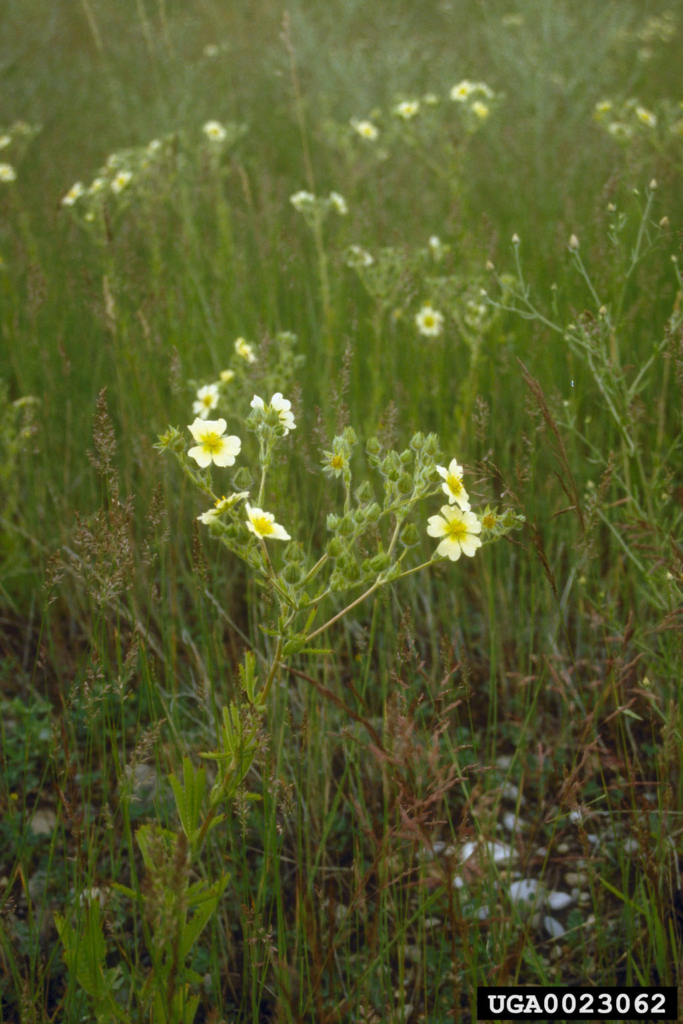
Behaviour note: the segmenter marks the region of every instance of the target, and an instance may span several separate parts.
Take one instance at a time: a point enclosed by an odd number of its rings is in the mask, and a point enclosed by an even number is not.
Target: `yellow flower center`
[[[482,524],[485,529],[490,530],[494,527],[497,520],[496,516],[492,514],[486,514],[482,520]]]
[[[254,528],[257,533],[262,536],[266,536],[273,533],[273,524],[264,516],[262,517],[257,517],[251,520]]]
[[[453,495],[454,494],[455,496],[460,495],[463,489],[461,479],[456,476],[449,474],[446,481],[447,485]]]
[[[211,406],[213,400],[213,396],[210,394],[205,394],[202,399],[203,404],[207,407]]]
[[[334,455],[330,461],[330,466],[335,469],[343,469],[344,465],[344,458],[340,455]]]
[[[428,313],[423,315],[423,326],[430,328],[435,325],[435,318],[432,314]]]
[[[467,526],[462,520],[454,519],[447,523],[445,530],[445,534],[449,539],[460,542],[467,536]]]
[[[202,446],[205,452],[212,454],[219,454],[223,448],[223,438],[215,432],[210,432],[203,435],[202,440]]]

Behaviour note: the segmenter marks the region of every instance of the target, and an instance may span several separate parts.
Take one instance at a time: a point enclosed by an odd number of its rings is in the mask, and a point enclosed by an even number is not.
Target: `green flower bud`
[[[411,440],[410,444],[414,451],[420,451],[424,447],[425,441],[424,435],[420,432],[417,432]]]
[[[381,514],[381,510],[379,505],[374,501],[365,511],[366,520],[372,523],[376,522],[379,518]]]
[[[344,552],[344,546],[339,537],[332,537],[327,544],[327,552],[330,557],[337,558]]]
[[[401,464],[396,452],[390,451],[385,457],[381,465],[381,473],[390,480],[395,481],[399,478],[401,471]]]
[[[235,474],[233,478],[233,486],[236,491],[240,491],[249,490],[252,484],[252,475],[247,467],[241,467]]]
[[[371,500],[374,496],[374,492],[371,483],[366,480],[355,490],[355,497],[359,503],[364,503]]]
[[[361,508],[357,508],[351,513],[356,524],[361,526],[365,521],[366,515],[365,510]]]
[[[290,542],[286,547],[284,553],[284,559],[286,563],[300,563],[304,558],[304,554],[302,546],[299,542]]]
[[[370,560],[370,566],[373,572],[381,572],[389,566],[391,562],[391,556],[385,552],[380,552]]]
[[[347,513],[341,520],[338,527],[339,533],[343,536],[350,536],[354,531],[354,522],[351,515]]]
[[[293,562],[287,565],[286,565],[283,571],[283,577],[287,583],[293,585],[298,583],[302,577],[302,571],[300,565]]]
[[[353,447],[358,443],[358,439],[356,434],[352,427],[347,426],[344,430],[342,435],[344,439],[349,445]]]
[[[411,492],[413,485],[412,477],[406,473],[402,473],[398,479],[397,486],[399,493],[406,495]]]
[[[419,542],[420,536],[417,528],[414,523],[407,523],[400,536],[401,543],[407,547],[413,546]]]
[[[336,531],[338,527],[339,523],[339,516],[333,513],[329,513],[327,517],[326,524],[328,530],[332,531]]]
[[[378,455],[381,450],[381,446],[379,441],[376,437],[372,437],[368,439],[366,446],[366,452],[370,455]]]
[[[427,437],[425,443],[425,450],[427,454],[433,457],[437,457],[439,450],[439,444],[437,435],[431,432]]]
[[[413,453],[410,449],[406,449],[400,453],[400,460],[403,465],[408,465],[411,461],[413,457]]]

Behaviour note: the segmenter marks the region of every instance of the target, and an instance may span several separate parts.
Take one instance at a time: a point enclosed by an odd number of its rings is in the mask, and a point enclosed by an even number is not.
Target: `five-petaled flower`
[[[284,399],[282,393],[278,392],[272,396],[269,408],[277,412],[280,422],[284,429],[285,436],[292,430],[296,428],[293,414],[291,411],[291,401]],[[255,394],[250,404],[252,408],[266,411],[266,406],[262,399]]]
[[[12,182],[16,180],[16,172],[13,166],[7,163],[0,163],[0,182]]]
[[[452,459],[448,467],[436,466],[437,471],[444,480],[442,487],[443,491],[448,497],[450,504],[457,503],[463,512],[468,512],[471,507],[468,499],[468,495],[462,483],[463,468],[459,466],[456,459]]]
[[[434,337],[440,335],[443,329],[444,318],[441,312],[433,309],[431,304],[427,303],[420,309],[415,318],[416,325],[421,335]]]
[[[225,436],[226,422],[223,418],[213,421],[197,418],[188,428],[197,444],[189,450],[188,455],[196,460],[200,468],[207,468],[212,462],[219,467],[232,466],[241,449],[241,441],[239,437],[233,435]]]
[[[119,194],[128,186],[132,178],[132,172],[125,170],[120,170],[114,177],[111,182],[111,189],[114,193]]]
[[[219,400],[219,392],[217,384],[211,384],[199,388],[197,392],[197,399],[193,404],[193,413],[206,421],[210,411],[216,408]]]
[[[256,507],[252,507],[247,502],[245,506],[248,518],[246,525],[248,529],[258,537],[262,539],[269,538],[281,540],[291,540],[290,536],[281,525],[275,523],[273,514]]]
[[[215,501],[214,508],[208,510],[197,517],[201,522],[207,525],[220,516],[226,511],[230,509],[239,501],[250,496],[248,491],[243,491],[234,493],[228,497],[223,497]]]
[[[482,542],[478,536],[482,528],[480,521],[474,513],[469,511],[464,512],[457,508],[446,505],[441,508],[441,515],[430,516],[427,532],[432,537],[443,538],[437,548],[437,554],[455,561],[459,559],[462,553],[472,558],[477,548],[481,547]]]

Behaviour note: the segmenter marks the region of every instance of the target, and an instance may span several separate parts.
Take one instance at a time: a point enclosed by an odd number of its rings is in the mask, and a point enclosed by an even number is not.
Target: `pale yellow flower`
[[[290,536],[281,525],[275,523],[273,514],[262,510],[256,507],[252,507],[247,503],[245,506],[248,518],[247,524],[247,528],[258,537],[262,539],[268,538],[282,540],[291,540]]]
[[[244,338],[240,337],[234,341],[234,347],[236,354],[250,364],[256,362],[256,357],[254,353],[253,346],[247,342]]]
[[[213,142],[220,142],[224,141],[227,135],[226,129],[218,121],[212,120],[205,123],[202,130],[209,140]]]
[[[655,114],[642,106],[637,106],[635,109],[635,113],[641,123],[649,127],[656,127],[657,123],[657,118]]]
[[[285,436],[296,427],[293,414],[291,411],[291,401],[284,399],[281,392],[273,394],[270,405],[271,406],[267,407],[260,396],[254,395],[251,404],[252,408],[261,410],[265,412],[269,408],[271,408],[276,411],[281,423],[284,428]]]
[[[481,120],[486,119],[490,113],[490,107],[482,101],[478,100],[472,103],[471,108],[474,114]]]
[[[396,115],[407,121],[415,117],[419,113],[420,105],[419,100],[414,100],[410,101],[404,101],[398,104],[394,109]]]
[[[234,379],[235,375],[235,371],[231,369],[227,369],[220,372],[220,380],[224,383],[228,383]]]
[[[64,206],[73,206],[84,193],[85,191],[83,184],[80,181],[76,182],[62,198],[61,203]]]
[[[481,532],[482,526],[474,512],[465,511],[446,505],[441,508],[441,515],[430,516],[427,532],[430,536],[443,539],[437,548],[437,554],[448,558],[453,561],[458,560],[463,553],[469,557],[473,557],[477,548],[481,547],[482,542],[477,535]]]
[[[120,170],[111,181],[111,189],[114,193],[119,194],[128,186],[132,178],[132,172],[125,170]]]
[[[197,392],[197,399],[193,404],[193,413],[206,421],[210,412],[218,406],[219,396],[219,392],[217,384],[212,384],[201,387]]]
[[[448,497],[450,504],[457,503],[463,512],[469,511],[471,507],[468,499],[468,495],[462,483],[463,472],[463,468],[457,464],[457,460],[452,459],[448,467],[437,466],[436,468],[439,474],[445,481],[442,486],[443,491]]]
[[[225,437],[226,421],[222,418],[216,421],[203,420],[198,418],[188,427],[198,445],[189,450],[188,455],[196,460],[200,468],[207,468],[212,462],[219,467],[225,467],[233,465],[241,449],[241,440],[233,435]]]
[[[16,172],[13,166],[7,163],[0,163],[0,182],[12,182],[16,180]]]
[[[424,304],[414,319],[419,332],[425,336],[434,337],[441,334],[443,329],[444,319],[443,315],[438,311],[434,310],[430,304]]]
[[[374,141],[378,138],[379,132],[378,128],[369,120],[359,120],[352,119],[351,124],[360,137],[369,141]]]
[[[340,215],[348,215],[348,207],[344,198],[341,194],[333,190],[329,195],[329,200],[336,212]]]
[[[239,501],[249,497],[248,491],[234,493],[228,497],[223,496],[221,499],[216,500],[214,507],[199,515],[198,520],[207,525],[220,516],[226,511],[230,509]]]

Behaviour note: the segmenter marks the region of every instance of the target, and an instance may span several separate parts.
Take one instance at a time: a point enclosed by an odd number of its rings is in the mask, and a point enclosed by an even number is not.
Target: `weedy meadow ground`
[[[444,1022],[473,1020],[479,984],[679,985],[681,968],[683,467],[681,432],[683,373],[683,16],[657,2],[318,2],[277,4],[6,0],[0,46],[0,331],[0,1021]]]

